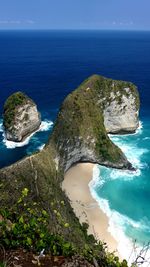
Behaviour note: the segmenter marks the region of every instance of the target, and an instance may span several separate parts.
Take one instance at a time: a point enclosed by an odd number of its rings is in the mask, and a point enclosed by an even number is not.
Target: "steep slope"
[[[32,206],[34,201],[38,202],[40,207],[44,208],[48,212],[49,218],[49,226],[50,232],[63,235],[65,239],[70,241],[78,247],[82,251],[86,243],[94,248],[94,241],[89,240],[84,230],[79,223],[79,221],[75,216],[68,200],[65,194],[62,190],[60,186],[64,176],[64,172],[74,164],[78,162],[92,162],[116,168],[131,169],[133,168],[122,152],[108,137],[107,132],[130,132],[135,131],[138,126],[139,98],[136,88],[133,84],[104,78],[95,74],[82,83],[77,89],[67,96],[62,105],[55,123],[53,131],[45,148],[40,152],[27,157],[12,165],[0,170],[0,199],[1,207],[12,207],[18,199],[23,188],[29,188],[28,204]],[[126,117],[127,119],[125,124],[122,122]],[[64,227],[65,222],[69,227]],[[112,123],[114,117],[115,125]],[[114,115],[116,109],[118,113]],[[128,112],[131,108],[132,112]],[[125,118],[127,110],[128,114]],[[121,117],[123,118],[120,124]],[[123,105],[128,102],[126,106]]]
[[[4,107],[4,111],[3,116],[4,124],[3,122],[6,137],[7,139],[12,141],[19,142],[26,138],[29,135],[39,128],[39,127],[41,123],[41,118],[36,105],[28,96],[21,92],[17,92],[13,94],[6,100]]]
[[[50,144],[54,145],[57,151],[60,164],[65,171],[73,164],[77,162],[85,162],[87,161],[97,163],[108,166],[118,168],[132,168],[130,164],[119,148],[112,143],[107,134],[107,132],[113,132],[117,133],[124,132],[132,132],[136,130],[138,126],[139,97],[135,86],[130,83],[119,81],[114,81],[97,75],[93,75],[83,83],[65,99],[60,109],[57,119],[55,123],[54,130],[50,139]]]

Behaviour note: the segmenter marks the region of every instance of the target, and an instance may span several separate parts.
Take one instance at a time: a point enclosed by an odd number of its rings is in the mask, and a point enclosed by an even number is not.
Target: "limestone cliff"
[[[104,90],[105,94],[100,96],[101,99],[99,100],[102,106],[103,113],[104,119],[104,123],[107,133],[114,133],[119,134],[134,133],[138,127],[139,125],[139,108],[140,104],[138,92],[135,86],[131,83],[124,82],[120,81],[107,80],[107,86],[106,83],[106,79],[105,79],[101,77],[100,79],[102,79],[104,84],[105,84],[100,90],[100,94],[102,93],[102,89]]]
[[[124,132],[132,132],[137,129],[139,122],[138,118],[139,108],[139,97],[135,86],[131,83],[111,80],[97,75],[94,75],[85,81],[74,91],[66,98],[62,105],[56,121],[52,135],[49,143],[56,147],[60,164],[65,171],[73,164],[77,162],[84,162],[88,161],[116,168],[126,168],[130,169],[131,165],[118,147],[112,143],[107,134],[109,132],[113,132],[117,133]]]
[[[66,97],[61,107],[56,120],[53,131],[46,146],[42,151],[21,160],[13,165],[0,170],[0,202],[2,206],[12,206],[18,198],[22,188],[27,187],[30,193],[29,199],[29,203],[35,200],[39,202],[47,211],[51,219],[49,223],[52,232],[60,233],[73,242],[80,245],[80,247],[84,247],[86,240],[78,220],[75,216],[68,200],[60,185],[63,179],[64,172],[76,162],[93,162],[112,167],[127,169],[132,169],[132,167],[120,149],[112,143],[107,134],[109,132],[130,132],[135,131],[138,126],[139,100],[139,96],[135,86],[131,83],[119,81],[115,81],[96,75],[94,75],[85,81],[74,91]],[[69,229],[64,229],[54,214],[54,209],[58,209],[65,221],[70,225]],[[5,128],[7,120],[8,126],[13,127],[8,117],[5,121]],[[62,210],[60,202],[65,199],[65,204]],[[5,115],[8,114],[6,110],[8,102],[5,106]],[[52,202],[56,206],[50,206]]]
[[[6,100],[4,107],[4,112],[3,116],[4,122],[4,127],[6,139],[9,140],[16,142],[19,142],[23,140],[29,135],[39,128],[40,124],[41,124],[41,120],[39,112],[38,112],[36,104],[27,96],[21,92],[17,92],[13,94]]]

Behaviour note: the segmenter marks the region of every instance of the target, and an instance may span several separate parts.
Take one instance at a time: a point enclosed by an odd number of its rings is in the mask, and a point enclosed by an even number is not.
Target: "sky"
[[[150,0],[0,0],[0,29],[112,29],[117,30],[115,29],[123,30],[121,29],[134,30],[150,30]]]

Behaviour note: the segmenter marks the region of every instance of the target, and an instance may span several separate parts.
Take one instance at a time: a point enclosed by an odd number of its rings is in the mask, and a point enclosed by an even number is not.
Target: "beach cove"
[[[89,224],[88,233],[93,235],[97,240],[101,240],[102,242],[107,243],[108,250],[111,252],[116,252],[116,255],[118,255],[117,246],[118,246],[117,242],[108,230],[109,224],[109,219],[106,215],[100,208],[97,201],[93,198],[90,191],[89,184],[92,180],[93,170],[95,164],[89,163],[79,163],[70,168],[66,173],[64,180],[62,184],[62,188],[65,192],[70,200],[70,203],[76,215],[79,219],[80,223],[85,223]]]

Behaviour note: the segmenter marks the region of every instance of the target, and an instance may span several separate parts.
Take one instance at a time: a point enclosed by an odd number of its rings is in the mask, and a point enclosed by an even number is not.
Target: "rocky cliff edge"
[[[69,94],[62,104],[59,112],[51,135],[48,142],[43,150],[25,158],[8,167],[4,168],[0,170],[0,200],[1,206],[11,207],[19,197],[21,190],[25,187],[29,189],[29,204],[36,200],[46,209],[51,219],[49,221],[51,232],[62,233],[65,237],[71,241],[84,246],[85,242],[85,238],[79,223],[72,210],[70,204],[60,186],[64,176],[64,172],[74,164],[78,162],[93,162],[112,167],[126,169],[132,169],[132,167],[123,153],[120,148],[113,144],[106,133],[113,132],[118,133],[133,132],[137,129],[139,122],[138,116],[139,112],[139,97],[137,89],[132,83],[112,80],[96,75],[94,75],[82,83],[76,90]],[[60,210],[65,222],[69,223],[69,229],[64,229],[53,212],[54,208]],[[65,201],[63,208],[59,207],[61,200]],[[54,206],[50,206],[52,202]]]
[[[6,100],[4,107],[3,120],[3,122],[6,139],[12,141],[16,142],[20,142],[24,140],[27,136],[31,134],[38,129],[41,123],[41,118],[40,114],[37,109],[37,107],[33,100],[23,93],[21,92],[17,92],[13,94]]]

